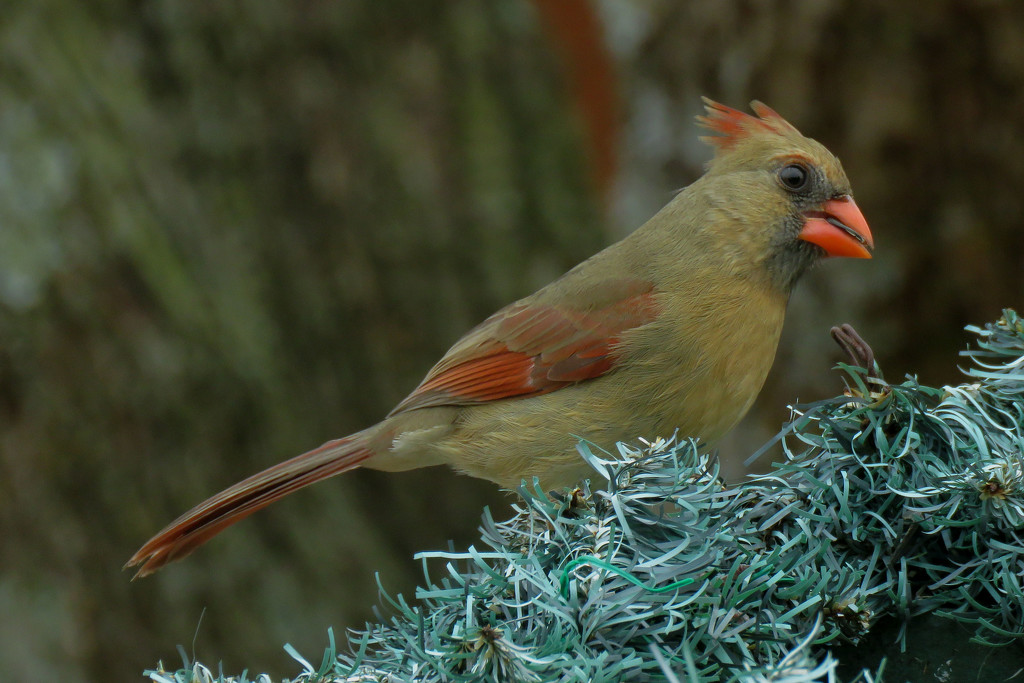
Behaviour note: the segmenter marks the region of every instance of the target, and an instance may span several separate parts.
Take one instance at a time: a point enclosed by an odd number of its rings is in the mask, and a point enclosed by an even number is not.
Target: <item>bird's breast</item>
[[[699,296],[661,296],[663,313],[654,324],[636,331],[624,350],[623,370],[635,378],[631,383],[638,408],[656,432],[648,436],[669,435],[677,428],[681,434],[714,441],[734,426],[748,410],[758,394],[773,362],[781,332],[787,298],[771,289],[744,282],[722,283],[711,279]]]

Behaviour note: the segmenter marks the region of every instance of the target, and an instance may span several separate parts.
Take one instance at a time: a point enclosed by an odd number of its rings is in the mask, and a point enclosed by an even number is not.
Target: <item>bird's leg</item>
[[[830,332],[833,339],[848,356],[852,365],[862,367],[867,370],[866,378],[884,382],[881,372],[876,366],[874,352],[870,346],[849,323],[831,327]]]

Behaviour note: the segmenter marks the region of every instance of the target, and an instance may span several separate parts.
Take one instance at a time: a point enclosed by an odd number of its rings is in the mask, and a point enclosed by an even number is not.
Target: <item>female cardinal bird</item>
[[[756,100],[751,105],[756,117],[705,99],[706,113],[697,122],[717,135],[704,138],[715,150],[705,173],[634,233],[583,262],[545,288],[498,311],[458,340],[415,390],[377,424],[276,465],[230,487],[184,514],[143,546],[127,563],[144,576],[187,554],[230,525],[302,487],[357,467],[394,471],[443,464],[509,488],[536,476],[544,488],[570,484],[589,471],[575,449],[579,436],[607,447],[623,439],[679,433],[715,441],[744,415],[759,392],[774,357],[793,283],[814,263],[828,256],[870,258],[873,240],[839,161],[819,143],[803,136],[777,113]]]

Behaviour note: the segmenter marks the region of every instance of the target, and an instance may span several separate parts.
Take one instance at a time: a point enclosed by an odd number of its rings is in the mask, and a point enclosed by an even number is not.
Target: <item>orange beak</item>
[[[799,238],[823,248],[829,257],[871,258],[871,251],[874,247],[872,235],[864,217],[852,198],[848,195],[825,202],[821,211],[810,211],[805,213],[806,219],[804,226],[799,234]]]

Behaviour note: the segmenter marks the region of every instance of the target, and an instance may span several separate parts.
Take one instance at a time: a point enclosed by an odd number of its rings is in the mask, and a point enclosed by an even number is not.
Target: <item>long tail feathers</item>
[[[299,489],[327,478],[355,468],[373,455],[359,433],[345,438],[328,442],[318,448],[271,467],[236,484],[200,504],[180,517],[156,535],[138,550],[126,564],[124,568],[139,567],[134,579],[151,574],[170,562],[183,558],[229,526],[262,508]]]

